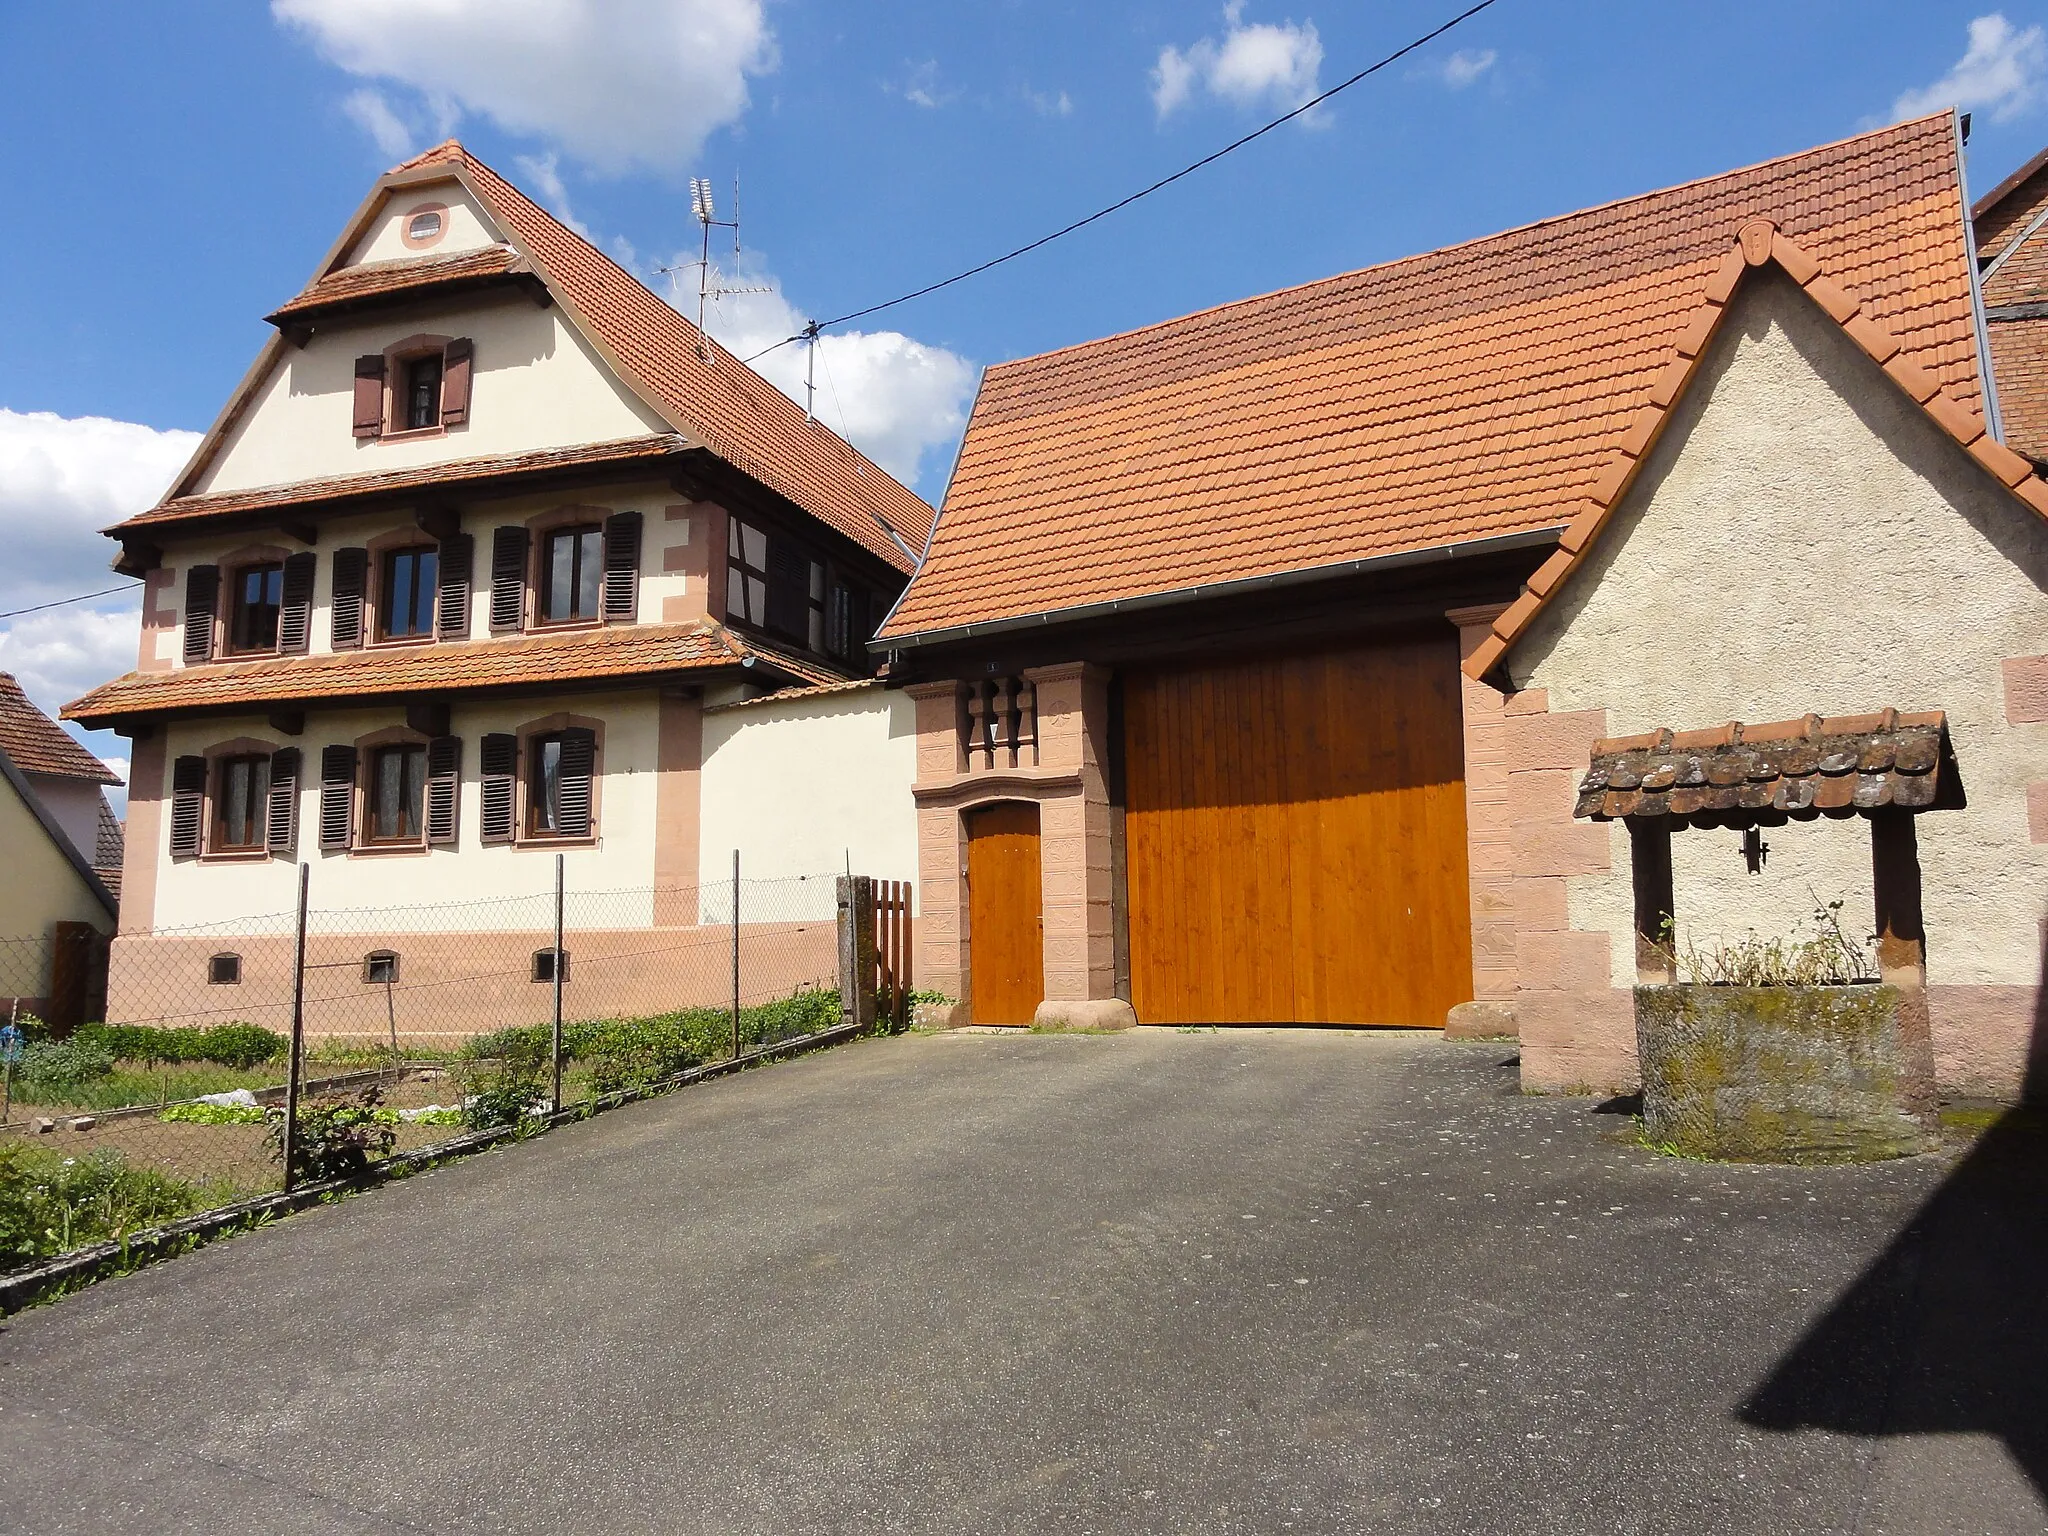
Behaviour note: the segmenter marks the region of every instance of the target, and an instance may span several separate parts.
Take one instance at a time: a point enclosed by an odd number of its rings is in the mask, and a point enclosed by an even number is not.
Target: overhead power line
[[[122,592],[139,589],[143,583],[128,583],[94,592],[78,595],[15,610],[0,613],[0,620],[26,615]]]
[[[945,278],[887,300],[812,325],[745,358],[749,364],[786,345],[815,336],[817,332],[866,317],[928,295],[1000,266],[1101,220],[1197,172],[1315,108],[1430,43],[1497,3],[1497,0],[1482,0],[1327,90],[1204,157],[1119,200],[1028,243]]]

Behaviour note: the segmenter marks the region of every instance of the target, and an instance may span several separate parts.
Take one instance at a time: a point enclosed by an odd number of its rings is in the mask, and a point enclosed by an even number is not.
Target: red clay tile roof
[[[880,635],[886,639],[1565,525],[1593,491],[1743,221],[1768,216],[1818,258],[1965,408],[1976,410],[1980,388],[1953,119],[1945,113],[1761,165],[987,370],[927,560]]]
[[[395,168],[399,172],[443,164],[461,173],[491,214],[533,261],[559,299],[594,332],[594,339],[654,397],[675,427],[705,443],[715,454],[816,516],[901,570],[913,564],[884,530],[892,529],[915,550],[923,545],[934,515],[930,506],[829,430],[806,417],[787,396],[708,337],[616,263],[543,210],[453,140]]]
[[[593,466],[664,458],[692,451],[692,444],[675,434],[654,434],[570,448],[536,450],[522,454],[449,461],[417,468],[345,475],[231,492],[173,498],[104,531],[113,534],[177,522],[209,519],[229,514],[321,503],[345,503],[359,499],[388,497],[460,482],[519,478]]]
[[[740,637],[718,624],[634,625],[487,641],[401,647],[125,674],[66,706],[62,714],[94,728],[141,715],[311,703],[540,685],[636,680],[740,667],[759,660],[776,672],[804,682],[836,682],[835,674]]]
[[[0,671],[0,750],[23,772],[89,780],[101,784],[119,784],[122,780],[30,701],[13,676]]]
[[[451,255],[402,258],[361,264],[328,272],[265,318],[272,324],[305,319],[317,314],[400,293],[421,294],[456,286],[469,285],[512,274],[523,267],[517,253],[505,245],[495,245]]]

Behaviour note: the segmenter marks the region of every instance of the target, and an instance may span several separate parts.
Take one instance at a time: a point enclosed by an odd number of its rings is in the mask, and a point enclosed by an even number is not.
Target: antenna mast
[[[705,328],[707,303],[729,295],[771,293],[770,287],[724,286],[713,281],[714,270],[709,257],[710,232],[714,226],[733,230],[733,252],[734,274],[737,278],[741,251],[739,217],[739,185],[736,177],[733,188],[734,216],[730,221],[716,218],[712,187],[708,178],[694,177],[690,181],[692,214],[701,225],[700,260],[694,264],[698,271],[697,337],[696,348],[701,360],[709,357]],[[678,268],[664,267],[657,270],[672,277]]]

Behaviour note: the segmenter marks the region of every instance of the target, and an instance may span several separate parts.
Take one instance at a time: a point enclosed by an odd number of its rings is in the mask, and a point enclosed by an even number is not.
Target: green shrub
[[[0,1142],[0,1266],[58,1254],[86,1244],[116,1238],[218,1204],[224,1194],[127,1163],[115,1149],[102,1149],[77,1159],[13,1141]]]
[[[74,1040],[44,1041],[26,1047],[16,1073],[23,1097],[33,1099],[57,1097],[113,1074],[114,1056],[90,1043]]]
[[[382,1111],[382,1093],[374,1084],[353,1097],[319,1098],[300,1104],[292,1173],[294,1182],[318,1182],[364,1173],[373,1159],[388,1155],[396,1139],[388,1112]],[[268,1138],[274,1158],[283,1163],[286,1125],[282,1109],[268,1111],[271,1127]]]
[[[481,1130],[516,1124],[539,1111],[548,1099],[548,1090],[535,1073],[499,1063],[494,1063],[465,1076],[466,1095],[460,1117],[462,1123],[473,1129]]]
[[[536,1071],[548,1064],[552,1048],[552,1029],[550,1024],[508,1027],[473,1037],[464,1044],[461,1055],[465,1061],[501,1061]]]
[[[72,1037],[74,1043],[88,1044],[118,1059],[154,1064],[207,1062],[245,1070],[288,1054],[288,1037],[253,1024],[238,1021],[208,1028],[99,1023],[82,1026]]]

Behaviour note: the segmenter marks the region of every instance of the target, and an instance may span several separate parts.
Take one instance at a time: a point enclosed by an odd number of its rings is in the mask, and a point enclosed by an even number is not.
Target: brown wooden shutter
[[[481,792],[480,829],[481,841],[486,844],[512,843],[516,830],[515,796],[518,740],[513,734],[494,733],[483,736],[481,746],[480,783]]]
[[[439,542],[437,565],[436,628],[438,638],[445,640],[463,640],[469,637],[474,557],[474,538],[467,533],[457,533]]]
[[[322,750],[320,808],[320,845],[323,850],[345,850],[352,846],[357,752],[352,745],[330,745]]]
[[[639,571],[643,518],[637,510],[612,514],[605,522],[603,532],[603,568],[601,616],[606,622],[632,622],[637,616],[637,582]]]
[[[473,341],[465,337],[450,341],[444,350],[441,412],[440,420],[443,427],[466,423],[469,410],[473,364]]]
[[[335,552],[333,564],[333,590],[331,600],[331,646],[337,650],[359,647],[363,641],[364,596],[368,567],[368,551],[361,548],[342,548]]]
[[[565,837],[588,837],[592,831],[592,783],[594,763],[594,736],[589,731],[569,731],[561,737],[558,832]]]
[[[766,619],[767,628],[801,642],[806,637],[808,626],[808,585],[809,563],[799,549],[781,537],[770,537]]]
[[[181,756],[175,760],[173,768],[170,850],[174,858],[197,856],[201,849],[204,803],[208,775],[208,762],[203,756]]]
[[[279,619],[279,649],[282,654],[304,653],[309,649],[313,595],[317,558],[311,551],[288,556],[283,563],[282,582],[282,604]]]
[[[296,748],[283,748],[271,754],[266,815],[265,844],[271,854],[292,858],[297,851],[299,784],[301,769],[301,751]]]
[[[428,744],[425,818],[427,843],[431,846],[454,846],[458,841],[459,792],[462,745],[460,738],[445,736],[432,739]]]
[[[528,532],[523,525],[497,527],[493,539],[491,577],[490,629],[494,632],[517,631],[523,626],[527,578]]]
[[[386,360],[381,354],[361,355],[355,365],[353,435],[359,439],[380,437],[383,431]]]
[[[187,572],[184,614],[183,659],[188,663],[203,662],[213,656],[220,583],[219,566],[210,565],[194,565]]]

